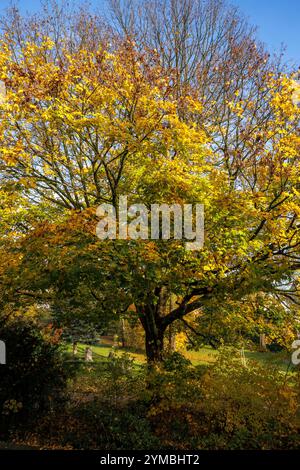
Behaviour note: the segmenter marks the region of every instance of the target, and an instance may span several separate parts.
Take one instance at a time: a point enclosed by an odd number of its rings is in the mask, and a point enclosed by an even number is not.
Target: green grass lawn
[[[101,340],[100,344],[96,345],[89,345],[93,352],[93,357],[94,361],[102,361],[107,359],[112,349],[112,343],[105,340]],[[126,352],[139,364],[145,363],[146,359],[145,354],[141,353],[132,352],[127,348],[119,348],[116,352],[117,355],[121,355],[122,353]],[[87,344],[82,343],[78,343],[78,351],[77,358],[82,359],[84,358],[84,352]],[[67,352],[72,354],[72,345],[68,343],[67,348]]]
[[[289,367],[289,358],[286,353],[263,352],[245,350],[245,356],[246,360],[254,361],[268,365],[276,365],[284,371]],[[218,355],[218,351],[213,349],[209,346],[205,346],[196,351],[189,350],[184,352],[184,355],[191,361],[193,365],[206,365],[214,363]],[[106,338],[101,340],[100,344],[89,346],[92,348],[94,361],[104,361],[108,358],[109,354],[112,349],[112,341]],[[126,352],[133,358],[135,363],[139,365],[146,363],[146,358],[143,352],[137,352],[133,351],[128,348],[123,348],[119,347],[115,352],[119,356]],[[87,345],[83,343],[78,343],[78,351],[77,358],[84,359],[84,351]],[[67,352],[72,354],[72,344],[67,344]]]

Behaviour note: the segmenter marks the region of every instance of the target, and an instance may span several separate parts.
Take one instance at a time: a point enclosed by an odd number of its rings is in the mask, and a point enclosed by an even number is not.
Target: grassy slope
[[[245,351],[246,360],[254,360],[272,365],[273,364],[279,365],[282,370],[286,370],[289,362],[287,357],[286,357],[281,353],[274,353],[270,352],[262,353],[254,351]],[[204,347],[197,351],[185,351],[184,354],[194,365],[197,365],[213,363],[216,359],[218,352],[209,347]],[[101,344],[91,346],[94,356],[94,360],[105,360],[108,356],[112,348],[112,343],[113,342],[106,338],[101,340]],[[134,352],[127,348],[119,348],[116,354],[121,354],[126,351],[134,360],[138,364],[142,364],[146,362],[145,354],[142,352]],[[86,345],[82,343],[78,343],[78,358],[84,358],[84,350]],[[67,345],[68,352],[72,351],[71,345]]]

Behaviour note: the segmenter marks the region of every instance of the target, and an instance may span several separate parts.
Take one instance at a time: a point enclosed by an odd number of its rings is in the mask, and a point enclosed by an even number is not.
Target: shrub
[[[37,416],[51,408],[52,404],[58,403],[62,395],[70,371],[65,366],[59,344],[59,334],[50,327],[41,330],[32,319],[18,317],[7,321],[2,321],[0,328],[0,338],[6,343],[6,365],[1,365],[0,400],[0,414],[2,415],[0,431],[3,435],[11,428]]]
[[[158,449],[160,445],[159,440],[152,431],[147,415],[148,404],[141,399],[145,385],[145,370],[141,368],[135,368],[130,358],[125,354],[119,358],[114,357],[106,362],[84,365],[81,369],[81,375],[72,384],[69,394],[68,406],[63,410],[55,410],[55,412],[42,417],[34,431],[26,433],[24,442],[44,447],[46,442],[47,448],[117,450],[122,449]]]
[[[191,449],[292,449],[300,446],[300,433],[299,374],[286,374],[277,369],[264,366],[251,361],[246,368],[232,349],[225,349],[215,366],[196,368],[180,368],[170,371],[160,370],[154,378],[155,400],[151,402],[149,418],[162,442],[176,448]]]
[[[178,352],[170,352],[165,358],[164,363],[163,365],[165,370],[170,371],[182,370],[183,369],[192,365],[189,359],[185,358],[183,355]]]

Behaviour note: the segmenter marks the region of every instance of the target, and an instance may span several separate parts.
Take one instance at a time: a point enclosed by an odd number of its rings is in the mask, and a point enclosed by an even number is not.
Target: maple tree
[[[178,82],[178,68],[163,63],[160,52],[139,44],[129,37],[115,39],[113,43],[99,41],[97,47],[80,44],[72,48],[65,41],[58,45],[51,37],[41,34],[18,43],[10,34],[2,37],[0,55],[0,79],[5,83],[6,97],[0,105],[0,162],[2,206],[1,252],[2,296],[5,302],[31,298],[44,300],[55,306],[69,298],[68,307],[82,305],[99,313],[109,310],[118,315],[132,305],[145,331],[147,357],[150,362],[162,360],[164,336],[168,327],[175,322],[219,303],[242,301],[257,292],[273,293],[296,301],[296,279],[299,268],[299,109],[292,99],[295,86],[291,77],[267,70],[265,54],[256,51],[252,40],[230,44],[231,69],[220,63],[223,79],[221,89],[207,72],[208,84],[214,84],[210,101],[204,93],[203,76],[195,72],[193,80]],[[205,205],[205,243],[203,249],[193,252],[186,250],[184,240],[98,240],[95,234],[97,205],[107,201],[117,208],[119,196],[127,194],[131,203],[200,203]],[[166,305],[171,295],[175,295],[178,301],[166,312]],[[241,72],[239,66],[248,48],[252,51]]]

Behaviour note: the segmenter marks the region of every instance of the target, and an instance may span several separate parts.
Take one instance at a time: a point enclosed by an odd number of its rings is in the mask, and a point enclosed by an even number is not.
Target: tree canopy
[[[85,41],[75,41],[66,27],[57,39],[49,26],[37,26],[25,37],[16,37],[9,31],[2,35],[0,53],[0,78],[5,85],[6,97],[0,105],[1,237],[0,251],[1,295],[5,305],[33,300],[66,307],[68,301],[101,315],[108,310],[118,315],[132,305],[146,332],[146,348],[149,361],[161,360],[164,335],[168,325],[193,313],[202,315],[217,304],[242,301],[259,292],[277,299],[297,302],[297,275],[300,265],[299,242],[299,147],[299,109],[293,98],[296,89],[293,77],[279,71],[260,45],[256,45],[252,32],[237,15],[232,23],[223,23],[220,16],[217,23],[202,25],[203,30],[191,28],[192,42],[181,35],[188,24],[188,15],[198,15],[191,2],[185,2],[177,29],[180,45],[171,39],[174,55],[168,54],[167,29],[159,36],[162,26],[154,17],[149,43],[131,25],[111,31],[111,25],[107,25],[107,33],[97,36],[97,44],[92,40],[97,23],[94,18],[80,14],[81,24],[85,24]],[[204,204],[205,212],[205,245],[197,252],[187,251],[183,240],[99,240],[95,234],[97,205],[106,201],[117,207],[119,197],[125,194],[131,203]],[[171,295],[175,295],[178,302],[166,313],[166,304]],[[218,10],[217,3],[209,2],[212,22],[212,7],[222,16],[225,10]],[[192,46],[201,37],[202,50],[193,51]],[[173,9],[182,2],[166,2]],[[121,24],[122,12],[114,17]]]

